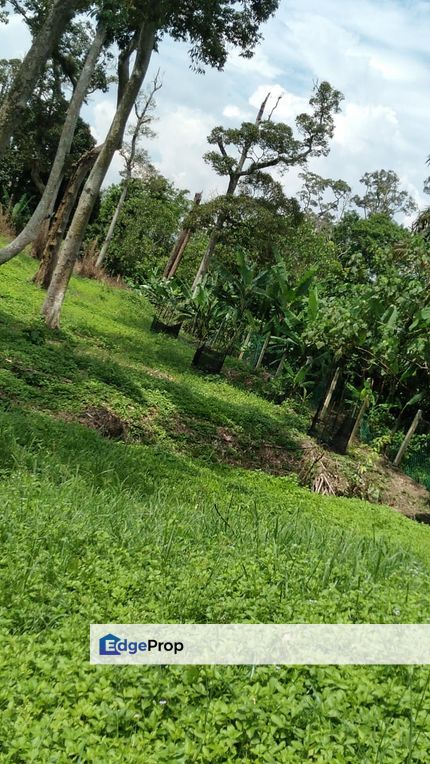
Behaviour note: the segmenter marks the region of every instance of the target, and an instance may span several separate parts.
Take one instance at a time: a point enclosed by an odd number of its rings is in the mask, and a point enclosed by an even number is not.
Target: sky
[[[207,147],[206,137],[215,125],[237,126],[244,120],[253,120],[263,98],[270,92],[272,100],[283,95],[275,117],[292,125],[297,114],[306,109],[315,81],[327,80],[344,94],[341,113],[337,117],[329,156],[312,159],[308,168],[325,177],[346,179],[356,193],[360,191],[360,179],[365,172],[384,168],[396,170],[403,185],[422,208],[429,203],[422,191],[423,181],[430,174],[425,161],[430,153],[429,125],[430,121],[430,1],[415,0],[281,0],[276,16],[262,28],[264,38],[251,60],[243,59],[233,50],[223,73],[209,70],[203,76],[189,69],[188,45],[165,39],[154,56],[147,77],[147,83],[160,68],[164,87],[157,95],[157,120],[154,125],[157,136],[145,145],[155,166],[179,187],[188,189],[191,195],[202,189],[206,199],[224,191],[225,179],[218,177],[202,159]],[[103,141],[115,109],[115,90],[114,86],[109,93],[93,95],[82,115],[89,123],[97,141]],[[0,27],[0,58],[18,57],[24,54],[29,42],[28,33],[20,20],[14,16],[7,26]],[[299,171],[294,169],[282,177],[287,195],[294,195],[300,188]],[[116,155],[105,183],[118,181],[121,159]]]

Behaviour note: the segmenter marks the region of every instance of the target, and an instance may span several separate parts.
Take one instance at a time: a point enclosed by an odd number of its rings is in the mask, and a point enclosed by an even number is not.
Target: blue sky
[[[430,151],[429,127],[430,119],[429,75],[430,3],[417,0],[400,2],[393,0],[281,0],[278,13],[263,29],[264,39],[252,60],[241,59],[234,51],[224,72],[209,71],[203,76],[190,72],[186,46],[165,39],[153,59],[149,79],[160,67],[164,84],[157,100],[157,137],[146,146],[155,163],[164,174],[192,193],[203,189],[207,198],[223,190],[223,183],[202,160],[208,132],[216,124],[236,125],[244,119],[253,119],[259,104],[269,90],[274,96],[284,94],[276,118],[292,123],[295,115],[305,108],[315,81],[325,79],[345,94],[341,113],[336,120],[336,130],[329,157],[311,161],[311,169],[325,176],[345,179],[357,190],[363,172],[383,168],[396,170],[405,186],[421,206],[428,202],[421,190],[427,169],[425,163]],[[93,96],[84,113],[98,141],[103,139],[114,109],[115,91]],[[14,19],[10,25],[0,29],[0,56],[7,57],[23,55],[29,39],[19,20]],[[295,170],[283,178],[287,193],[296,193],[299,183]],[[107,181],[116,180],[121,166],[120,157],[115,157]]]

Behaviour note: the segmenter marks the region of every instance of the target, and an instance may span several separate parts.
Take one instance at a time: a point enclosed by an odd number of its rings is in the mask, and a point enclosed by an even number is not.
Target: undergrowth
[[[430,761],[428,668],[422,667],[259,667],[91,667],[88,663],[89,623],[102,622],[427,623],[430,618],[430,529],[413,523],[389,509],[354,500],[322,498],[299,487],[294,476],[278,477],[249,464],[236,466],[237,454],[268,443],[294,453],[297,438],[308,417],[289,401],[278,407],[220,378],[204,378],[189,369],[193,350],[186,342],[149,335],[150,310],[125,291],[75,278],[65,306],[62,332],[49,333],[37,320],[42,294],[29,282],[35,263],[22,256],[0,270],[0,542],[2,546],[0,581],[1,680],[0,685],[0,762],[144,762],[150,764],[252,762],[397,763]],[[95,408],[115,414],[124,424],[123,434],[116,439],[82,424]]]

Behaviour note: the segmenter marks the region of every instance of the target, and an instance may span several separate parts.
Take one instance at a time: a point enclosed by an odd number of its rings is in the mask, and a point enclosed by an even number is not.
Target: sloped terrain
[[[0,540],[2,547],[0,578],[1,681],[0,762],[217,762],[424,762],[430,759],[428,668],[421,667],[314,668],[101,668],[88,666],[88,639],[90,622],[427,622],[430,617],[430,529],[382,506],[359,500],[319,495],[299,486],[301,464],[308,415],[290,401],[278,407],[224,377],[206,378],[190,368],[193,349],[189,343],[149,334],[150,308],[125,291],[75,278],[66,301],[62,332],[47,332],[37,318],[43,295],[29,282],[35,265],[23,256],[0,270]],[[342,472],[364,460],[353,456]]]

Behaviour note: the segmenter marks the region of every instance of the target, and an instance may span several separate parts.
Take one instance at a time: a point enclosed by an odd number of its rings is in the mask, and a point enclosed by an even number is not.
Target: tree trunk
[[[75,170],[69,182],[60,205],[55,215],[46,243],[39,268],[33,279],[34,283],[45,289],[49,287],[57,261],[59,251],[64,238],[71,215],[83,184],[87,176],[101,151],[101,147],[97,147],[86,152],[75,166]]]
[[[67,288],[83,239],[85,231],[104,179],[116,150],[121,146],[126,125],[132,108],[135,102],[147,71],[154,47],[158,24],[154,16],[151,21],[146,23],[140,31],[135,62],[131,76],[124,90],[123,96],[118,107],[105,142],[83,190],[66,238],[62,247],[45,302],[41,312],[50,328],[59,328],[61,309]],[[155,6],[159,11],[159,2]]]
[[[208,271],[210,262],[220,237],[222,225],[224,221],[224,216],[220,216],[217,221],[216,226],[212,232],[208,246],[201,261],[192,286],[193,294],[195,294],[200,283],[202,282]]]
[[[179,235],[171,254],[163,274],[163,278],[170,279],[175,275],[183,256],[188,243],[192,234],[192,229],[188,228],[184,228]],[[194,199],[194,209],[200,205],[203,193],[196,193]]]
[[[21,252],[24,248],[36,238],[39,229],[44,219],[52,213],[63,175],[65,161],[70,151],[80,111],[102,48],[106,38],[106,28],[100,23],[87,56],[77,84],[69,104],[65,120],[48,181],[40,201],[30,220],[14,241],[0,250],[0,264],[5,263]]]
[[[120,198],[117,205],[101,250],[96,262],[96,267],[101,267],[102,264],[107,254],[110,244],[112,240],[117,222],[125,202],[127,195],[129,182],[128,184],[128,178],[124,183]]]
[[[35,259],[41,261],[43,256],[47,241],[49,236],[50,222],[49,218],[46,218],[41,225],[38,232],[36,239],[34,240],[31,252],[31,256]]]
[[[275,379],[280,377],[283,371],[287,357],[287,353],[284,353],[281,358],[275,374]]]
[[[321,412],[319,416],[319,421],[323,421],[325,418],[329,409],[331,402],[333,396],[339,379],[340,373],[340,366],[336,370],[327,393]]]
[[[11,135],[34,90],[36,84],[43,72],[47,61],[79,6],[84,10],[87,5],[80,0],[55,0],[40,30],[35,37],[30,48],[21,65],[13,83],[0,108],[0,156],[3,155],[8,146]]]
[[[150,121],[146,116],[152,103],[155,93],[162,87],[158,79],[159,71],[155,78],[151,92],[148,97],[143,109],[140,114],[136,105],[135,108],[137,119],[132,138],[130,154],[126,160],[126,166],[124,182],[121,194],[110,224],[101,250],[95,266],[100,268],[106,256],[113,237],[116,225],[127,197],[128,190],[132,177],[135,161],[138,139],[143,126],[145,125],[145,120]],[[124,60],[122,56],[118,66],[120,72],[124,65]],[[124,81],[124,75],[119,75],[118,79]]]

